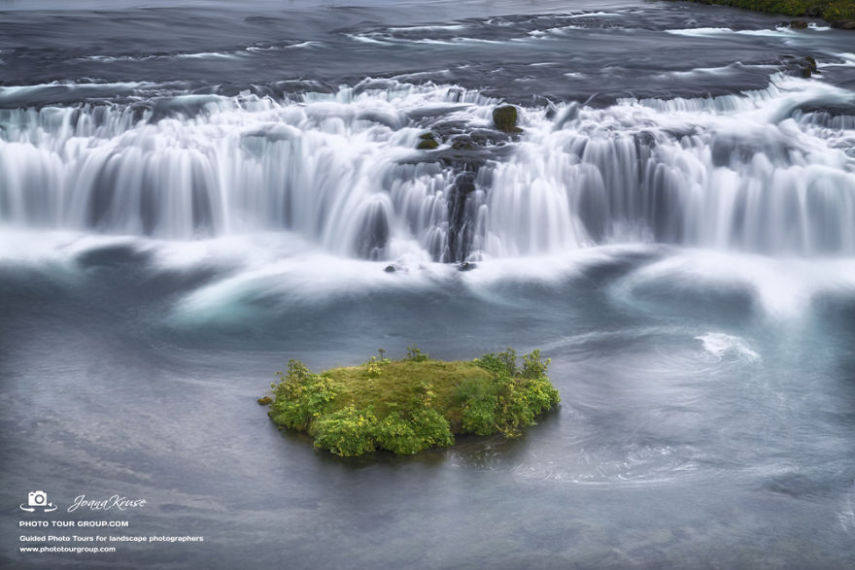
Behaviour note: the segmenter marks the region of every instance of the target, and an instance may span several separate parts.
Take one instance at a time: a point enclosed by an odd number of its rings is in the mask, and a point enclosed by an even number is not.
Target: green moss
[[[439,144],[432,132],[422,133],[424,134],[419,135],[419,142],[416,148],[420,150],[432,150],[437,148]]]
[[[518,133],[523,131],[517,127],[518,115],[516,107],[509,105],[505,105],[494,109],[492,113],[492,117],[494,125],[498,130],[509,133]]]
[[[855,3],[851,0],[836,0],[829,3],[825,8],[822,15],[823,18],[829,21],[851,20],[855,19]]]
[[[360,455],[382,449],[398,454],[413,454],[428,448],[451,446],[454,442],[454,434],[486,435],[500,433],[510,437],[519,435],[524,427],[533,425],[537,417],[559,403],[559,395],[546,376],[549,360],[541,359],[539,350],[524,356],[522,366],[517,365],[516,353],[512,350],[497,354],[489,354],[470,362],[433,360],[414,346],[410,346],[406,358],[395,361],[373,357],[363,365],[330,369],[320,374],[312,374],[300,361],[290,360],[288,374],[280,373],[269,415],[278,426],[307,433],[314,437],[316,447],[344,456]]]
[[[688,0],[706,4],[718,4],[769,13],[805,17],[820,17],[831,22],[844,20],[855,19],[855,2],[851,0]]]

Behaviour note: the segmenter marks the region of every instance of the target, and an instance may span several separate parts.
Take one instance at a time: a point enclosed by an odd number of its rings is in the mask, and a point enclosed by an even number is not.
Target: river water
[[[434,2],[184,2],[0,1],[0,545],[0,565],[18,568],[571,568],[852,568],[855,550],[855,35],[814,22],[805,30],[789,30],[777,17],[677,2],[438,1]],[[462,438],[455,447],[408,457],[385,455],[347,460],[316,451],[305,437],[279,432],[256,402],[291,357],[318,369],[364,361],[380,347],[396,358],[412,343],[439,359],[469,358],[508,346],[543,349],[563,404],[519,439]],[[20,553],[20,520],[128,520],[114,535],[204,535],[202,544],[119,544],[117,553]],[[122,512],[65,512],[78,495],[146,498],[146,507]],[[494,131],[491,110],[507,102],[519,107],[519,134]],[[60,512],[27,514],[17,508],[32,490],[45,490]],[[436,150],[415,149],[427,131],[440,143]]]

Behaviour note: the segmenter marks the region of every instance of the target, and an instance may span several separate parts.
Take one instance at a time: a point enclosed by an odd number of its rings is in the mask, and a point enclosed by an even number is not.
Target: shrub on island
[[[275,394],[268,415],[280,427],[307,433],[313,437],[315,446],[341,456],[356,456],[382,449],[398,454],[414,454],[431,447],[446,447],[452,445],[456,434],[488,435],[499,433],[511,438],[520,435],[522,428],[535,424],[536,418],[559,403],[559,394],[547,377],[548,359],[542,359],[539,349],[523,356],[521,366],[513,349],[495,354],[490,353],[472,361],[444,361],[431,359],[413,345],[404,359],[393,361],[386,358],[384,352],[360,366],[334,368],[315,375],[301,361],[291,360],[287,373],[277,372],[280,382],[272,385]]]

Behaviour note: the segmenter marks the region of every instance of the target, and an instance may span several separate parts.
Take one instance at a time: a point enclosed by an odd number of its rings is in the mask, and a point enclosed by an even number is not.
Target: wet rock
[[[477,190],[476,181],[478,169],[465,170],[457,175],[448,197],[448,222],[449,226],[448,239],[448,261],[463,260],[467,258],[472,241],[472,235],[473,229],[472,224],[466,222],[474,217],[473,203],[468,197]]]
[[[830,25],[835,28],[842,29],[851,30],[855,30],[855,20],[836,20],[830,22]]]
[[[434,136],[433,133],[427,132],[429,133],[424,133],[419,136],[420,140],[416,148],[420,150],[431,150],[436,149],[439,145]]]
[[[811,56],[807,56],[802,59],[800,63],[801,67],[801,73],[802,77],[808,78],[815,73],[819,73],[816,60]]]
[[[266,397],[259,398],[257,401],[259,405],[269,405],[274,401],[268,396],[264,396]]]
[[[456,150],[460,150],[469,151],[476,150],[477,146],[470,136],[464,135],[460,135],[455,137],[452,141],[452,149]]]
[[[806,21],[802,20],[794,20],[790,21],[789,26],[792,29],[805,29],[808,27],[808,23]]]
[[[460,263],[457,267],[458,270],[462,272],[469,271],[473,270],[477,268],[477,264],[473,262],[471,262],[465,261],[467,262]]]
[[[810,70],[814,73],[818,71],[816,59],[811,56],[807,56],[804,58],[805,62],[809,65]]]
[[[383,259],[385,248],[388,242],[391,231],[387,212],[382,202],[376,202],[369,205],[364,211],[358,232],[358,244],[355,252],[362,258],[375,260]]]
[[[783,65],[786,70],[795,75],[806,78],[810,78],[815,73],[819,73],[816,60],[811,56],[796,57],[796,56],[787,55],[783,57]]]
[[[508,133],[518,133],[523,131],[517,126],[518,118],[518,112],[515,106],[509,105],[494,108],[492,115],[494,126],[499,130]]]
[[[400,268],[393,264],[390,264],[384,268],[384,272],[389,273],[394,273],[400,270]]]

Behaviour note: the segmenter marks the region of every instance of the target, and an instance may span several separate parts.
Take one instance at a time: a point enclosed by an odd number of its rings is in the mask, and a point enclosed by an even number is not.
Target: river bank
[[[773,14],[779,14],[796,17],[821,18],[825,20],[833,27],[844,29],[855,29],[855,4],[850,0],[688,0],[696,3],[721,5]],[[806,27],[806,23],[795,19],[791,24],[795,27]]]

